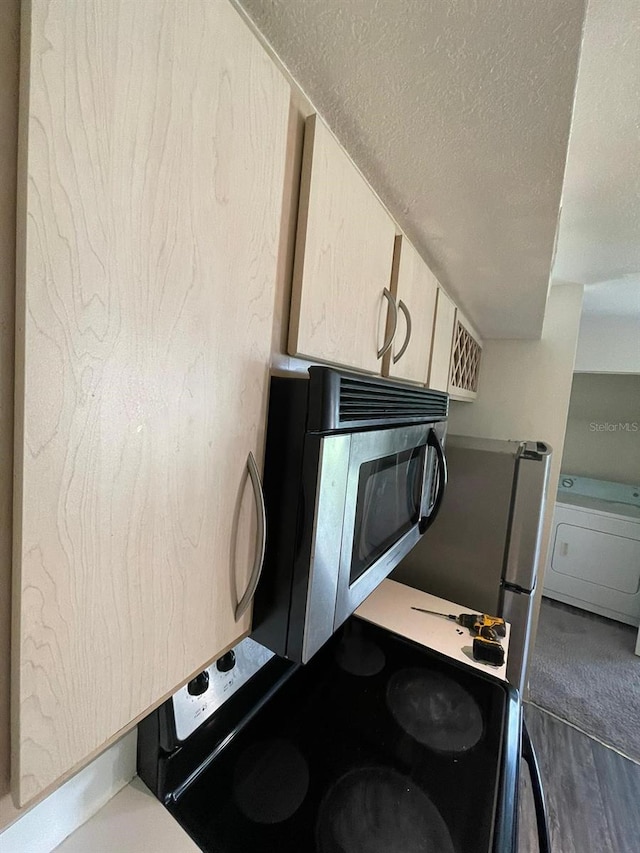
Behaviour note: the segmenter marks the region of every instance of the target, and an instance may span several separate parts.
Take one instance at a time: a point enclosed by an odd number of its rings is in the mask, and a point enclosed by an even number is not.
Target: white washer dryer
[[[640,487],[566,474],[561,474],[544,583],[544,595],[634,626],[640,625]]]

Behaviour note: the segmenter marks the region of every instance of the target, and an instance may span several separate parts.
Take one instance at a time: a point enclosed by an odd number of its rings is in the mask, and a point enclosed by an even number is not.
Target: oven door
[[[342,536],[333,630],[338,628],[391,571],[417,542],[428,524],[425,520],[437,511],[446,480],[446,468],[441,444],[434,424],[423,424],[384,430],[355,433],[350,436],[349,460],[346,478]]]

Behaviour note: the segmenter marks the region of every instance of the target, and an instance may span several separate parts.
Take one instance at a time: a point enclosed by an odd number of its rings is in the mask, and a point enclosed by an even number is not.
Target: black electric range
[[[517,784],[521,737],[521,711],[518,693],[500,680],[454,662],[411,641],[352,617],[306,666],[298,666],[274,657],[190,736],[180,741],[170,700],[139,726],[139,774],[202,849],[214,853],[288,853],[394,853],[479,853],[516,851]],[[227,655],[223,670],[233,663]]]

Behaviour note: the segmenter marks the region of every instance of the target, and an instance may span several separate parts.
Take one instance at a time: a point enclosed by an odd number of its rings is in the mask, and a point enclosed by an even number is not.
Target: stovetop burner
[[[404,731],[417,741],[430,749],[447,753],[459,753],[468,751],[480,741],[483,733],[483,723],[481,711],[476,701],[462,686],[443,674],[423,668],[401,669],[393,674],[388,683],[387,692],[387,704],[391,714]]]
[[[249,820],[264,824],[273,824],[288,820],[297,810],[306,796],[309,784],[309,771],[307,763],[295,745],[283,738],[274,738],[252,744],[238,757],[233,776],[233,791],[235,801],[241,811]]]
[[[400,849],[404,853],[454,853],[454,847],[446,824],[435,806],[422,790],[407,776],[385,766],[353,770],[341,777],[329,791],[320,805],[316,829],[316,842],[318,853],[386,853]]]

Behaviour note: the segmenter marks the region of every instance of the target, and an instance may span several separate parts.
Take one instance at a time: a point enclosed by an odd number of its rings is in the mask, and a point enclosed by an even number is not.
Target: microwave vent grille
[[[307,427],[312,431],[322,431],[384,428],[403,424],[426,423],[446,420],[448,413],[448,397],[446,393],[379,377],[371,377],[322,366],[312,366],[309,370],[311,386]]]
[[[432,392],[418,388],[390,386],[386,387],[360,380],[351,380],[343,378],[341,382],[339,405],[339,420],[345,424],[361,420],[390,422],[397,418],[402,421],[418,419],[423,420],[446,418],[447,414],[447,397],[439,392]]]

